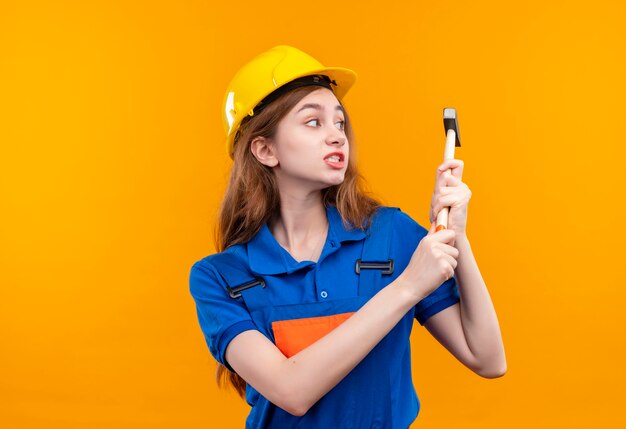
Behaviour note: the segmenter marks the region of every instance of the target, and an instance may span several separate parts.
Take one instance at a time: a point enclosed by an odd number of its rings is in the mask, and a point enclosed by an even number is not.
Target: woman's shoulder
[[[393,223],[394,235],[401,237],[413,236],[417,235],[420,239],[428,233],[428,229],[426,228],[417,221],[407,212],[396,206],[379,206],[377,210],[393,213]]]
[[[193,296],[203,296],[209,292],[216,293],[220,289],[224,292],[218,294],[221,298],[228,295],[224,293],[229,289],[228,284],[232,284],[232,280],[238,280],[243,274],[248,272],[248,261],[245,255],[245,250],[244,245],[233,245],[221,252],[217,252],[203,257],[193,263],[190,269],[190,288]],[[221,288],[217,288],[207,287],[207,285],[214,285],[219,284]]]
[[[198,265],[208,269],[213,269],[217,266],[225,264],[236,264],[247,263],[246,252],[246,245],[241,243],[232,245],[223,251],[207,255],[196,261],[191,265],[195,266]]]

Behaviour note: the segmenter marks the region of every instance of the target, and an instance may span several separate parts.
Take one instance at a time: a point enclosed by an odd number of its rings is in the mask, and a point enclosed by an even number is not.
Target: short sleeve
[[[225,359],[225,349],[235,336],[244,331],[258,329],[254,323],[241,297],[231,298],[226,288],[226,284],[213,266],[205,260],[199,260],[192,266],[189,279],[190,292],[195,302],[198,320],[210,352],[217,361],[228,368],[231,372],[235,372]]]
[[[451,306],[460,301],[460,297],[455,277],[453,276],[415,305],[415,317],[422,326],[423,326],[427,319],[437,313]]]
[[[455,277],[453,276],[442,284],[419,302],[415,305],[415,318],[423,326],[427,319],[442,310],[460,301],[460,297]],[[404,267],[409,262],[420,241],[428,234],[428,230],[413,219],[405,212],[399,211],[397,215],[397,221],[395,227],[394,235],[401,238],[403,245],[398,254]]]

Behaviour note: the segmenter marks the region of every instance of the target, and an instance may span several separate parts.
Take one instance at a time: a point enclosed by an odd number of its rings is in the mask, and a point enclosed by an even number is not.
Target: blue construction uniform
[[[234,245],[222,252],[207,256],[193,264],[190,274],[190,291],[195,301],[200,326],[211,354],[220,363],[232,370],[224,356],[227,345],[238,334],[247,330],[257,330],[276,344],[273,326],[284,321],[355,312],[383,287],[392,282],[405,269],[420,241],[429,232],[399,208],[382,206],[377,209],[371,226],[365,231],[346,228],[336,207],[330,205],[325,207],[329,225],[327,238],[318,261],[297,261],[276,241],[267,224],[247,243]],[[350,373],[316,403],[302,416],[291,415],[262,396],[250,385],[246,384],[246,401],[252,408],[246,420],[246,429],[289,428],[406,429],[416,418],[421,406],[412,382],[410,345],[409,339],[414,318],[422,325],[432,315],[460,301],[456,280],[453,276],[414,306]]]

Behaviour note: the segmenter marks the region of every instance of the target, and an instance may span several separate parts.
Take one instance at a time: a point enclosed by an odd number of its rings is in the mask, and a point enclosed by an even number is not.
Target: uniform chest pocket
[[[329,333],[351,316],[355,312],[347,312],[338,314],[296,319],[275,321],[271,324],[276,346],[288,358],[296,354]]]

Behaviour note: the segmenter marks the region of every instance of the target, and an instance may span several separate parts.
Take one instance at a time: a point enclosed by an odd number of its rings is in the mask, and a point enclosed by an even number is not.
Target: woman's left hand
[[[469,188],[461,179],[464,165],[462,160],[454,159],[450,159],[444,161],[438,168],[436,174],[436,182],[431,202],[430,215],[430,220],[431,224],[436,222],[437,215],[442,208],[449,207],[447,229],[453,229],[458,237],[466,234],[467,210],[468,204],[472,194]],[[444,172],[451,168],[452,174],[444,174]]]

